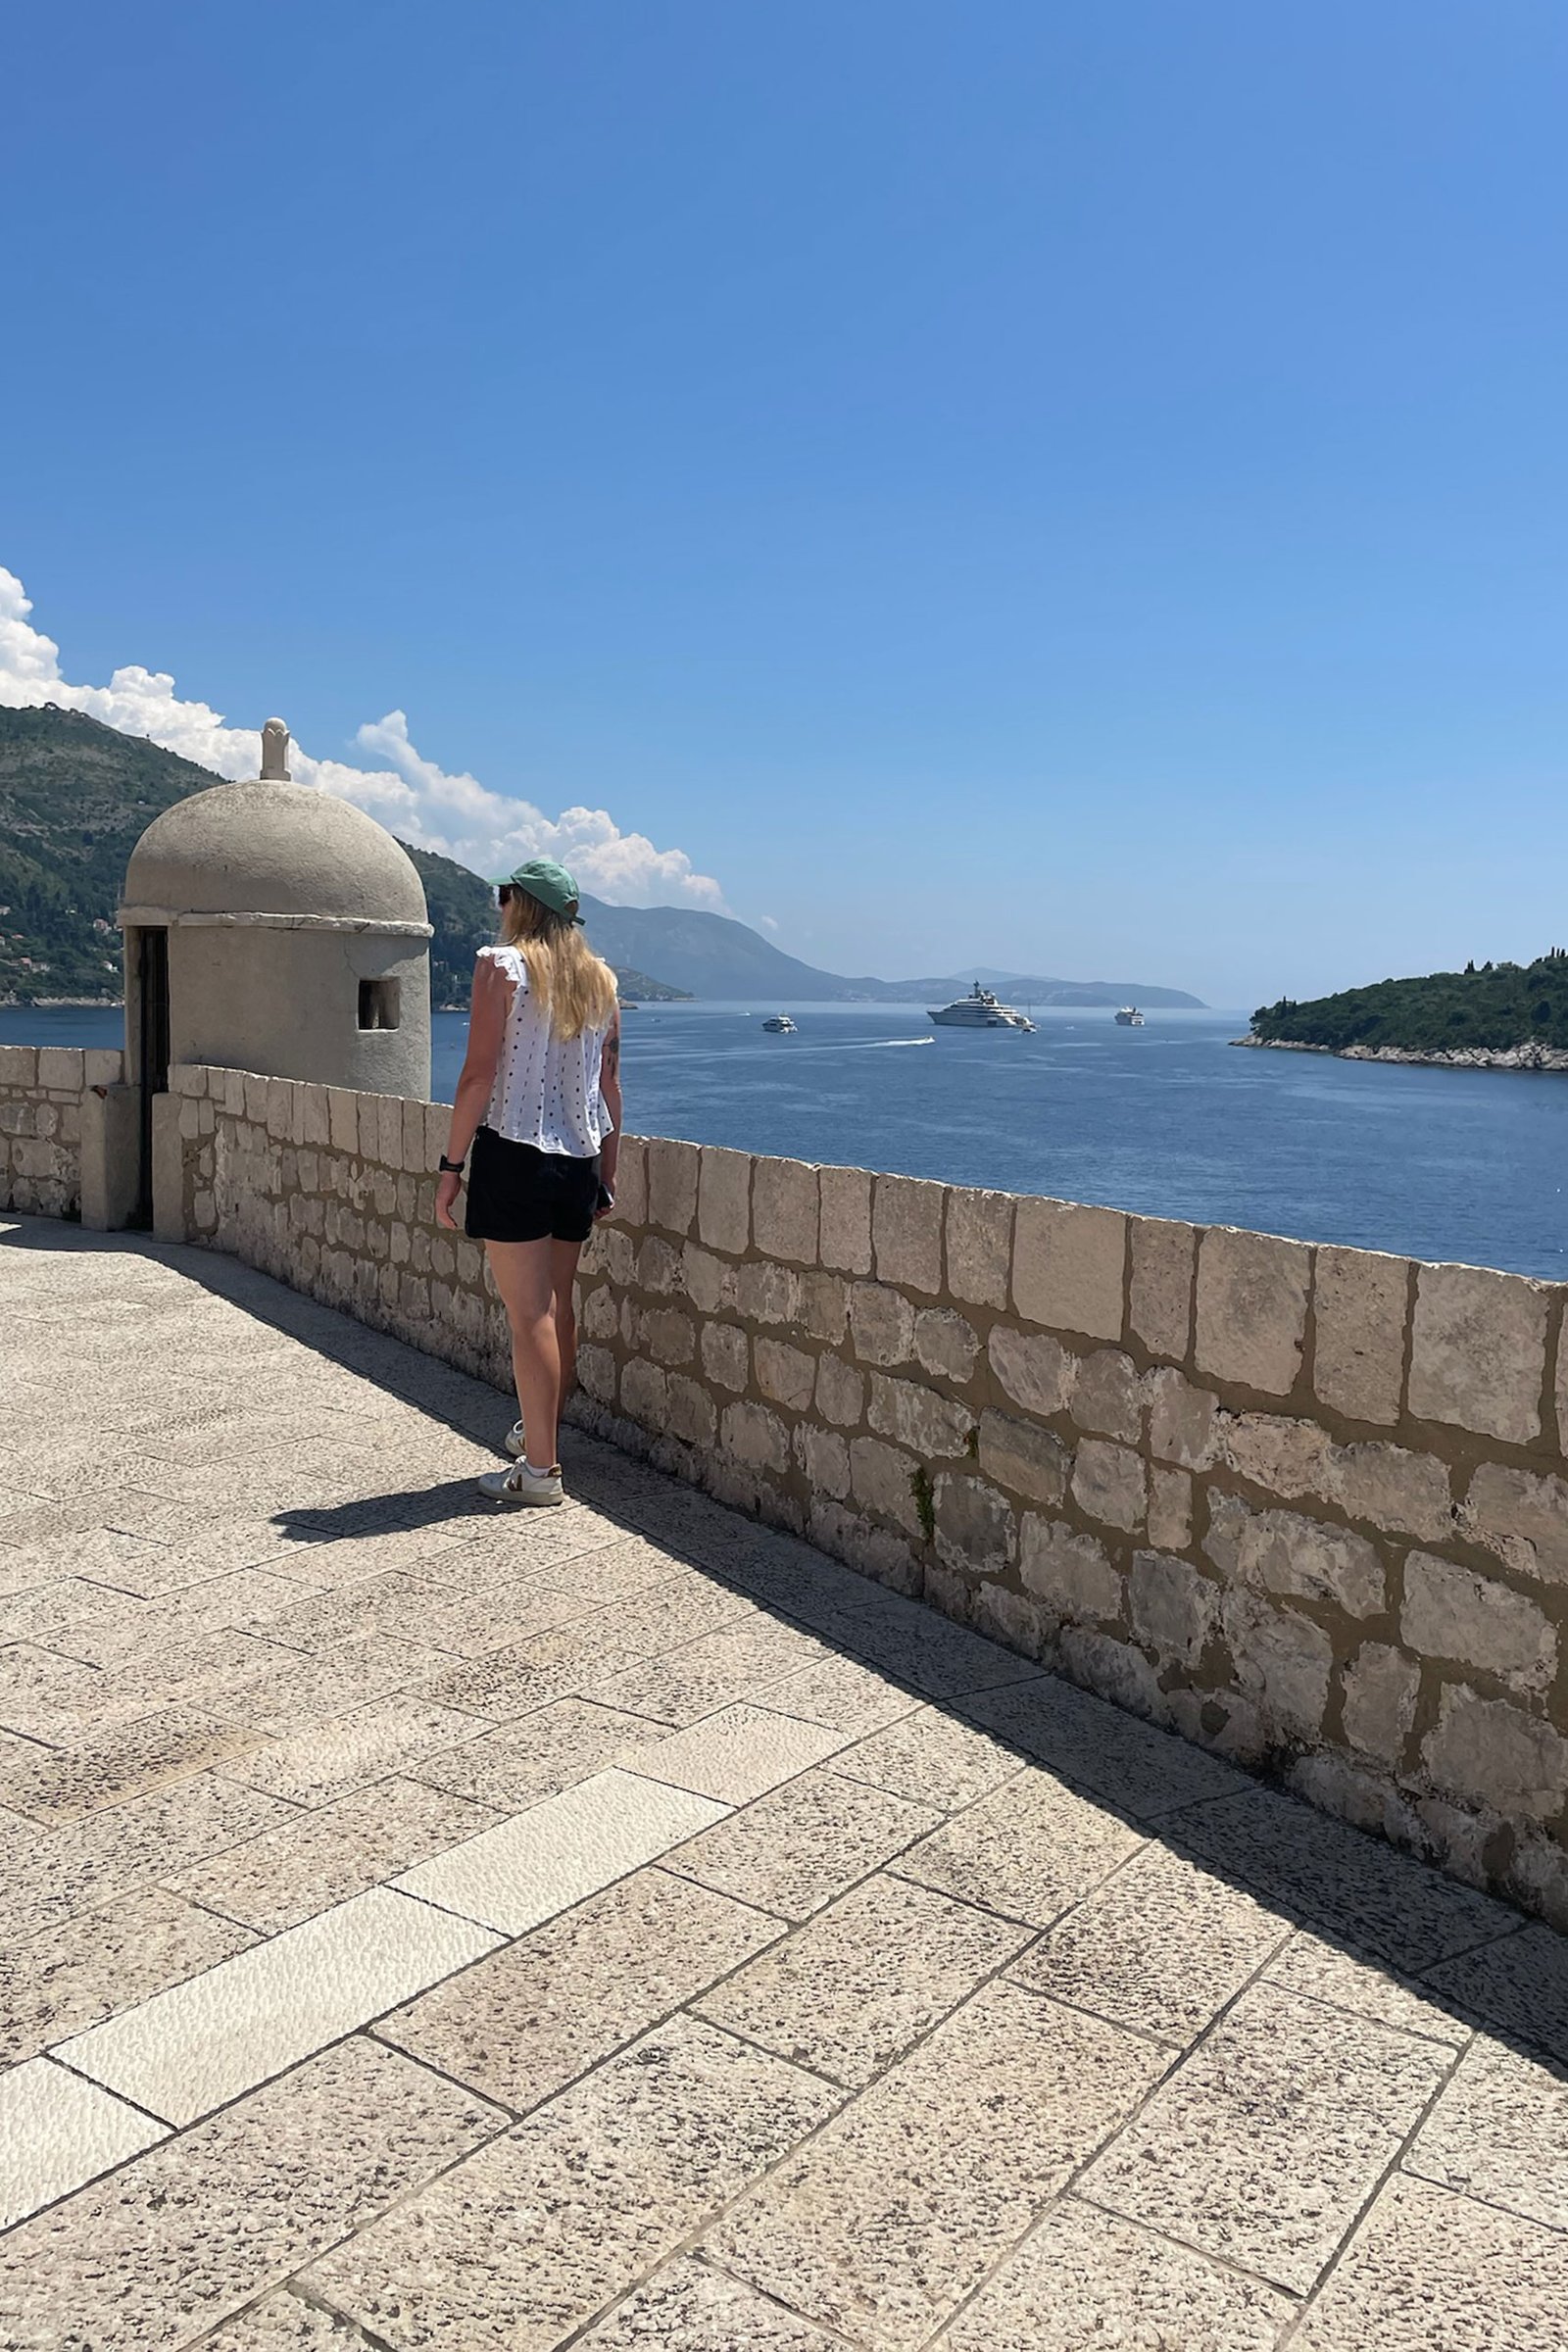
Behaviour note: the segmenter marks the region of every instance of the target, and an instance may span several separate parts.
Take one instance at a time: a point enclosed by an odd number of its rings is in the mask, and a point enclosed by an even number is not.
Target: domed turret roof
[[[412,860],[384,827],[357,808],[327,793],[271,778],[220,785],[179,802],[157,817],[141,836],[128,862],[123,897],[126,907],[162,908],[172,913],[255,913],[423,925],[428,921],[422,885]]]

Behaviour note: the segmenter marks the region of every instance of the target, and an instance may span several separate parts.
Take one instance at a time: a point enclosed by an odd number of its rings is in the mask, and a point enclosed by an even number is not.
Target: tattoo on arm
[[[602,1070],[612,1079],[618,1077],[620,1049],[619,1030],[613,1030],[605,1039],[602,1051]]]

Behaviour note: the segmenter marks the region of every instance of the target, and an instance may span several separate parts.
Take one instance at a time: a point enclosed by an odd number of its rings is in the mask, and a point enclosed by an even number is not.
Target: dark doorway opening
[[[361,1030],[396,1030],[400,1024],[400,982],[396,979],[384,978],[359,981],[359,1008],[358,1025]]]
[[[138,1029],[139,1132],[137,1196],[132,1224],[138,1229],[149,1230],[153,1222],[153,1097],[167,1091],[170,1054],[170,1016],[168,933],[166,928],[143,928],[139,933],[136,971]]]

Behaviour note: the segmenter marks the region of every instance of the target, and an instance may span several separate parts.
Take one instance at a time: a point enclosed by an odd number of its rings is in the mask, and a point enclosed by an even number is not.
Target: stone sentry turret
[[[148,826],[130,857],[119,919],[125,938],[128,1080],[151,1096],[163,1088],[169,1063],[201,1062],[353,1089],[428,1099],[430,1082],[429,924],[422,886],[412,860],[382,825],[342,799],[290,781],[287,727],[275,717],[263,727],[261,774],[255,781],[220,784],[174,804]]]

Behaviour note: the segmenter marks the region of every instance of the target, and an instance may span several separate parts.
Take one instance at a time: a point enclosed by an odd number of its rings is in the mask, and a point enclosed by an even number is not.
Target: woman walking
[[[536,858],[498,882],[502,939],[476,957],[467,1047],[436,1192],[436,1221],[455,1231],[454,1206],[470,1148],[466,1231],[482,1242],[509,1319],[519,1417],[507,1442],[514,1465],[477,1481],[489,1499],[519,1505],[559,1505],[564,1497],[556,1448],[560,1413],[575,1376],[574,1280],[580,1250],[596,1219],[611,1207],[621,1115],[618,1013],[613,973],[589,948],[579,928],[577,886],[568,871],[552,860]]]

